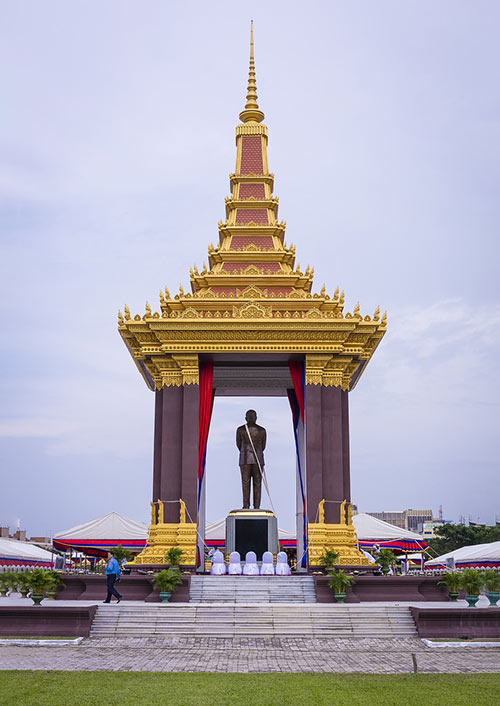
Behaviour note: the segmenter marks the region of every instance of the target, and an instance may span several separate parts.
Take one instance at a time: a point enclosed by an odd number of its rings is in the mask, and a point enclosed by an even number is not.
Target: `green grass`
[[[458,706],[465,705],[484,706],[496,703],[500,692],[500,674],[377,675],[301,674],[241,674],[187,673],[22,671],[0,671],[0,704],[11,706],[37,704],[49,705],[134,704],[189,706],[272,706],[318,706],[371,706],[379,704],[386,706],[430,706]]]

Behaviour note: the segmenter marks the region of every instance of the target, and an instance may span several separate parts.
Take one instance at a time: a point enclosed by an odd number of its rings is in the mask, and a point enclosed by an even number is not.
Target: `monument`
[[[160,291],[158,311],[154,311],[147,301],[144,313],[132,315],[128,307],[118,314],[118,330],[146,384],[155,394],[153,485],[148,545],[135,561],[141,564],[161,564],[170,545],[182,548],[184,564],[202,569],[205,519],[205,459],[214,397],[222,395],[260,396],[283,395],[289,398],[296,448],[296,503],[298,564],[303,568],[316,565],[324,547],[332,547],[340,554],[339,563],[346,565],[366,565],[367,561],[357,548],[352,518],[350,487],[348,399],[386,331],[386,313],[361,314],[359,302],[351,312],[344,312],[344,292],[337,287],[331,295],[324,286],[313,292],[314,267],[301,268],[295,261],[296,247],[285,242],[286,223],[278,218],[278,198],[273,195],[274,175],[269,171],[267,155],[268,130],[257,101],[253,38],[251,34],[247,100],[236,129],[236,165],[230,177],[231,194],[225,201],[226,218],[218,224],[218,242],[208,246],[208,264],[190,269],[191,291]],[[299,123],[295,129],[304,141],[310,126]],[[293,111],[286,113],[293,122]]]
[[[261,491],[264,469],[264,452],[267,436],[264,428],[256,424],[257,415],[254,410],[248,410],[245,418],[247,423],[237,428],[236,436],[236,444],[239,451],[239,464],[241,473],[242,487],[243,509],[248,509],[250,505],[250,487],[251,481],[253,486],[253,509],[260,509]]]
[[[260,510],[262,482],[268,488],[264,472],[264,450],[266,445],[267,437],[265,428],[256,424],[257,414],[254,410],[248,410],[245,416],[246,423],[238,428],[236,434],[236,445],[239,451],[239,461],[242,483],[242,510],[232,510],[226,519],[226,553],[238,551],[241,557],[245,557],[247,551],[255,551],[259,562],[265,550],[276,554],[278,550],[278,528],[276,515],[270,510]],[[250,509],[250,486],[251,482],[253,486],[253,510]]]

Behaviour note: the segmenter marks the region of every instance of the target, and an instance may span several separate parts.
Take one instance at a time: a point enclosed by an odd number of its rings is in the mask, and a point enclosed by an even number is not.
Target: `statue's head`
[[[252,424],[256,424],[257,414],[254,410],[248,410],[246,413],[245,418],[247,423]]]

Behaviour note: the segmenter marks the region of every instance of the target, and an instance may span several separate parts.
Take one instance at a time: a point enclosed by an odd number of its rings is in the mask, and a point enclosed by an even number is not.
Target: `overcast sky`
[[[389,312],[388,332],[351,397],[351,467],[353,499],[363,511],[443,507],[446,519],[499,520],[499,396],[500,310],[498,270],[500,84],[498,80],[500,5],[496,0],[321,2],[229,2],[68,2],[5,0],[0,6],[0,179],[1,211],[0,524],[20,524],[32,534],[50,534],[113,510],[147,522],[152,479],[153,394],[147,390],[116,330],[116,311],[125,304],[143,314],[145,299],[157,307],[159,288],[188,288],[190,264],[202,265],[209,242],[216,240],[235,159],[234,131],[246,92],[249,19],[254,18],[259,101],[269,128],[269,161],[289,242],[296,243],[298,263],[315,265],[315,287],[345,288],[347,312],[360,300],[362,313],[372,313],[378,304]],[[280,527],[294,529],[295,458],[287,398],[250,400],[217,398],[208,448],[208,520],[220,519],[241,501],[234,430],[248,407],[255,405],[269,438],[266,465]]]

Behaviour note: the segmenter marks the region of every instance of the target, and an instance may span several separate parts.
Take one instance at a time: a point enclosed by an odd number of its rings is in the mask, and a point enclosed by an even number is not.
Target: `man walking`
[[[111,552],[108,552],[108,561],[106,565],[107,591],[107,595],[106,599],[103,603],[109,604],[111,601],[111,596],[114,595],[117,599],[118,604],[122,599],[122,597],[114,587],[115,582],[120,579],[120,568],[118,562]]]

